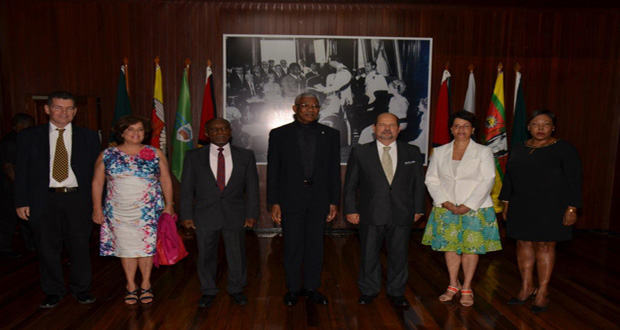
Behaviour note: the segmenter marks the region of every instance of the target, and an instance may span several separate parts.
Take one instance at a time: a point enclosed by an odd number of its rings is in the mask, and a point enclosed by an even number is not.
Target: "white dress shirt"
[[[224,148],[223,152],[225,163],[225,184],[228,184],[229,179],[230,179],[233,167],[232,157],[230,149],[230,144],[228,143],[221,148]],[[218,146],[210,143],[210,153],[209,160],[211,169],[213,174],[217,182],[218,158],[219,153]]]
[[[59,128],[50,122],[49,125],[49,148],[50,152],[49,175],[49,187],[53,188],[56,187],[78,187],[78,182],[76,177],[71,167],[72,147],[72,124],[70,123],[64,127],[65,131],[63,134],[64,141],[68,156],[69,164],[69,169],[68,178],[61,182],[56,181],[52,176],[53,167],[55,155],[56,145],[59,134],[57,130]]]
[[[390,156],[392,160],[393,174],[397,173],[396,172],[397,162],[397,147],[396,149],[397,144],[394,140],[391,144],[387,145],[389,147],[391,147],[388,153],[389,153]],[[379,140],[376,140],[376,142],[379,154],[379,158],[380,162],[384,151],[384,149],[382,149],[387,146],[386,145],[382,144]]]

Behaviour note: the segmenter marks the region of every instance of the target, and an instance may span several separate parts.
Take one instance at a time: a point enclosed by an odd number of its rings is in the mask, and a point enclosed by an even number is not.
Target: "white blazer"
[[[492,207],[493,203],[490,195],[495,179],[495,163],[491,148],[476,143],[471,140],[454,174],[451,166],[454,141],[440,147],[434,148],[426,175],[425,183],[436,207],[441,207],[442,203],[449,201],[457,205],[463,204],[475,211],[480,208]]]

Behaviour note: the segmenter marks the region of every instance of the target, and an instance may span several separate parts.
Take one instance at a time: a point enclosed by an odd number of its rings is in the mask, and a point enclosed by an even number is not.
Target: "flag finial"
[[[444,69],[445,67],[445,70],[449,70],[449,66],[450,62],[448,62],[450,61],[446,62]]]
[[[126,57],[124,57],[123,62],[125,66],[127,66],[129,62],[128,58]]]
[[[497,67],[498,71],[502,71],[503,67],[503,64],[500,62]]]
[[[189,67],[191,63],[191,62],[189,58],[186,58],[184,62],[184,63],[187,69],[188,67],[189,69]]]
[[[159,56],[156,56],[154,59],[155,64],[158,66],[159,66],[160,60]]]
[[[516,72],[520,72],[521,66],[518,62],[517,62],[514,67],[514,69]]]
[[[473,63],[469,63],[471,64],[468,66],[469,71],[472,72],[474,71],[474,67]]]
[[[211,67],[212,63],[211,59],[208,59],[207,62],[207,66]]]

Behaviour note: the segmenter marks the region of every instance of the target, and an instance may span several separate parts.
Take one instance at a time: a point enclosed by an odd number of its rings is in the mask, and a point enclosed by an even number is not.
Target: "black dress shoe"
[[[388,299],[396,306],[401,307],[407,307],[409,306],[409,302],[407,300],[404,296],[395,296],[387,295]]]
[[[231,294],[230,295],[237,304],[241,305],[245,305],[249,302],[248,301],[246,297],[243,293],[244,292],[240,292]]]
[[[215,298],[215,295],[203,295],[200,299],[198,303],[198,306],[202,308],[210,307],[212,304]]]
[[[548,307],[548,305],[544,306],[540,306],[532,305],[531,308],[532,313],[537,314],[537,313],[541,313],[547,311]]]
[[[52,308],[58,305],[63,296],[51,294],[47,294],[39,306],[41,308]]]
[[[360,304],[364,305],[372,303],[373,299],[377,297],[377,295],[361,295],[359,299],[358,300],[358,304]]]
[[[85,292],[87,293],[76,294],[74,295],[80,304],[90,304],[96,301],[96,298],[89,292]]]
[[[326,305],[329,303],[327,298],[322,294],[316,290],[312,289],[308,289],[304,290],[304,296],[311,300],[313,303],[318,304]]]
[[[286,293],[283,299],[285,305],[289,306],[293,306],[297,303],[299,295],[299,291],[290,291]]]

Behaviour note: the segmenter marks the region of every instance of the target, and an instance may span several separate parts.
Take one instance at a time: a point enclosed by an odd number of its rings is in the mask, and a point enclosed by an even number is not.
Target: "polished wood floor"
[[[39,286],[37,256],[30,251],[18,260],[0,260],[0,329],[519,329],[618,329],[620,324],[620,268],[619,263],[620,237],[597,233],[578,233],[573,241],[559,244],[557,268],[552,280],[550,308],[547,312],[537,315],[530,313],[529,305],[509,306],[505,302],[518,292],[519,277],[515,261],[514,241],[504,240],[504,250],[482,256],[475,278],[475,305],[467,309],[456,303],[440,303],[436,298],[445,288],[448,281],[442,255],[420,244],[422,232],[417,231],[412,234],[409,262],[410,274],[406,295],[412,306],[405,310],[392,307],[383,293],[372,304],[363,306],[356,303],[359,294],[356,284],[356,276],[359,263],[359,240],[357,235],[326,237],[322,292],[331,300],[328,306],[317,306],[302,300],[294,307],[285,307],[281,301],[285,291],[281,237],[260,238],[253,232],[248,232],[247,239],[249,283],[245,291],[249,299],[249,305],[237,306],[225,292],[226,266],[222,252],[219,257],[218,281],[221,289],[212,307],[206,309],[196,307],[200,294],[195,264],[196,260],[195,239],[190,237],[185,241],[191,256],[174,266],[164,266],[153,271],[153,283],[156,300],[150,307],[128,307],[122,301],[125,283],[119,261],[114,258],[97,256],[93,247],[93,292],[98,300],[90,305],[81,305],[71,296],[66,296],[56,308],[45,310],[37,308],[43,296]],[[17,236],[17,248],[22,245]]]

